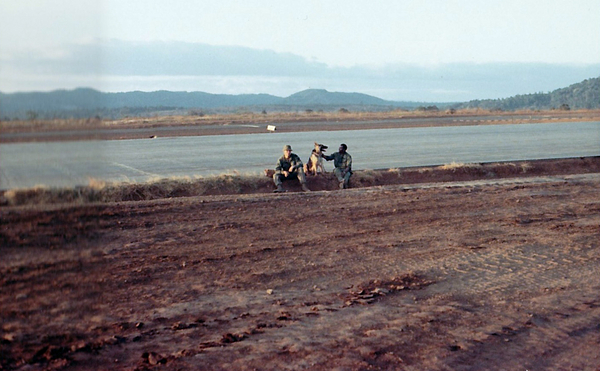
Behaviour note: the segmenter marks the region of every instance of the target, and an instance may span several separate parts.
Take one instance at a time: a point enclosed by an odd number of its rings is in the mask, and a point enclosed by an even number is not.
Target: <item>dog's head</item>
[[[323,145],[325,144],[320,144],[316,142],[314,142],[315,147],[314,148],[315,152],[320,153],[324,153],[328,147],[329,146]]]

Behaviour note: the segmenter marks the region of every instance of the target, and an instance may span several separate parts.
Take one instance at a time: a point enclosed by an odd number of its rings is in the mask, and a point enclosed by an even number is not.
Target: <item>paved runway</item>
[[[89,184],[90,180],[121,182],[141,182],[161,178],[206,176],[224,173],[256,174],[267,168],[273,168],[284,144],[291,144],[297,154],[306,162],[315,141],[329,145],[329,154],[343,142],[349,146],[348,151],[354,158],[354,169],[378,169],[458,163],[489,162],[552,158],[561,158],[600,155],[600,122],[568,122],[539,124],[462,126],[307,132],[175,137],[129,140],[14,143],[0,145],[0,189],[24,188],[42,185],[53,187],[69,187]],[[326,163],[326,170],[332,170],[332,163]]]

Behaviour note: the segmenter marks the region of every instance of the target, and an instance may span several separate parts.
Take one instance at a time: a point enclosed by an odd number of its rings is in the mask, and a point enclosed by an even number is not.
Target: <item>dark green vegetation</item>
[[[558,89],[548,93],[540,93],[521,95],[502,99],[486,100],[476,100],[454,106],[454,108],[461,109],[475,108],[510,111],[527,109],[534,110],[538,110],[557,109],[561,110],[578,109],[595,109],[600,108],[600,78],[591,78],[565,88]]]
[[[95,117],[104,118],[120,118],[128,116],[183,115],[201,115],[205,113],[225,113],[254,112],[322,110],[326,112],[339,110],[342,106],[353,111],[376,111],[417,107],[419,103],[394,102],[359,93],[344,93],[330,92],[320,89],[308,89],[284,98],[266,94],[246,94],[238,95],[212,94],[201,92],[179,92],[161,91],[151,92],[103,93],[86,87],[73,90],[59,90],[45,93],[41,92],[5,94],[0,93],[0,116],[3,120],[18,119],[23,120],[81,118]]]
[[[238,95],[212,94],[201,92],[176,92],[164,91],[148,92],[104,93],[91,89],[59,90],[51,92],[39,92],[6,94],[0,93],[0,119],[7,121],[16,119],[23,120],[81,118],[108,118],[112,119],[125,117],[171,115],[201,115],[213,113],[321,111],[326,112],[342,111],[365,112],[389,111],[399,109],[417,110],[444,109],[448,108],[459,109],[475,108],[510,111],[528,109],[538,110],[557,109],[591,109],[600,108],[600,78],[593,78],[552,92],[521,95],[503,99],[487,100],[477,100],[466,103],[434,103],[389,101],[361,93],[328,92],[322,89],[307,89],[284,98],[266,94],[246,94]]]

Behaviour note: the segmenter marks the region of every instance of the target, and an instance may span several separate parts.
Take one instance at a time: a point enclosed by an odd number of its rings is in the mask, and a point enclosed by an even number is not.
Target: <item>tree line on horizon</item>
[[[206,113],[271,112],[305,112],[312,111],[335,112],[342,108],[354,111],[389,111],[398,109],[413,110],[421,110],[428,107],[456,110],[463,109],[479,109],[507,111],[523,110],[580,109],[600,109],[600,77],[589,79],[551,92],[521,95],[500,99],[477,100],[461,103],[438,103],[400,102],[388,101],[362,93],[343,93],[331,92],[321,89],[309,89],[284,98],[266,94],[246,94],[238,95],[212,94],[201,92],[174,92],[164,91],[150,92],[104,93],[91,89],[60,90],[44,93],[16,93],[8,94],[0,93],[0,121],[20,120],[84,118],[111,119],[127,117],[143,117],[163,115],[185,115],[200,111]]]
[[[600,108],[600,77],[588,79],[565,88],[561,88],[548,93],[538,93],[522,95],[517,95],[512,97],[500,99],[474,100],[466,103],[462,103],[452,106],[456,109],[470,109],[475,108],[493,110],[511,111],[520,110],[550,110],[555,109],[559,110],[580,109],[596,109]]]

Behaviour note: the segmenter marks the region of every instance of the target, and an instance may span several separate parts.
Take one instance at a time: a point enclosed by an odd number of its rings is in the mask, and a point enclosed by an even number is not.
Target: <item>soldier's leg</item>
[[[348,172],[344,175],[344,179],[343,182],[344,188],[348,188],[349,184],[349,181],[352,174],[352,172]]]
[[[339,182],[343,182],[344,180],[344,178],[342,174],[342,170],[338,168],[334,168],[334,170],[333,172]]]
[[[297,178],[301,184],[305,184],[306,182],[306,176],[303,170],[302,169],[298,169],[297,175],[296,173]]]
[[[298,169],[298,172],[297,177],[302,187],[302,190],[306,192],[309,191],[310,191],[307,186],[306,181],[306,176],[303,170],[304,169]]]
[[[338,168],[334,168],[334,174],[336,177],[339,183],[339,188],[342,189],[344,188],[344,177],[342,173],[342,170]]]
[[[284,190],[282,186],[282,181],[283,175],[279,174],[274,174],[273,176],[273,180],[276,187],[277,187],[275,191],[276,192],[283,192]]]

